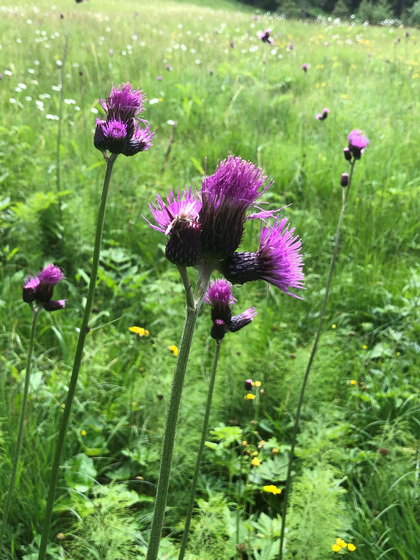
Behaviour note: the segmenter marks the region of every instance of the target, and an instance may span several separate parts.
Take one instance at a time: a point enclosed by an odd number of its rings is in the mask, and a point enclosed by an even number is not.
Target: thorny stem
[[[153,517],[146,560],[157,560],[164,518],[170,479],[171,468],[179,408],[187,364],[197,317],[209,282],[210,270],[201,269],[194,296],[192,294],[191,286],[186,269],[182,267],[178,267],[183,281],[187,300],[185,321],[175,368],[166,420],[160,466]]]
[[[78,339],[72,373],[58,436],[51,474],[51,478],[47,500],[43,529],[42,533],[38,560],[45,560],[46,551],[51,521],[57,481],[62,451],[65,438],[82,359],[85,340],[89,330],[88,324],[93,303],[99,265],[99,261],[107,198],[113,166],[118,155],[114,154],[108,156],[104,155],[106,162],[106,169],[98,215],[95,238],[92,267],[87,298]]]
[[[294,453],[297,437],[302,406],[307,383],[311,368],[317,349],[325,317],[325,313],[334,269],[338,253],[339,241],[342,223],[347,204],[350,189],[351,185],[355,161],[354,158],[351,163],[351,167],[348,186],[343,191],[342,205],[337,226],[333,254],[331,259],[329,273],[316,334],[302,383],[294,424],[292,436],[288,468],[284,496],[282,524],[278,560],[282,560],[283,556],[283,548],[285,533],[288,498],[291,485],[291,476]]]
[[[33,316],[31,332],[26,364],[24,387],[17,437],[12,466],[12,470],[6,504],[3,512],[3,516],[0,534],[0,557],[2,557],[3,540],[13,495],[15,485],[17,470],[19,463],[20,450],[22,442],[26,408],[29,386],[30,377],[31,361],[34,344],[36,326],[38,315],[40,308],[35,308],[33,311]]]
[[[201,438],[198,451],[191,489],[190,498],[187,511],[186,520],[178,560],[183,560],[185,553],[188,540],[193,508],[194,504],[197,485],[201,462],[205,443],[207,434],[212,400],[218,362],[222,341],[223,340],[217,340],[213,361],[212,369],[209,386],[206,405],[205,414],[202,430]]]

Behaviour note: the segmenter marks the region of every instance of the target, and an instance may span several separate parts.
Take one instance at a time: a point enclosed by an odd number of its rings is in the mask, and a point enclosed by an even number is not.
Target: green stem
[[[47,500],[45,515],[38,560],[45,560],[46,551],[51,521],[57,481],[62,451],[74,396],[83,355],[83,351],[86,337],[89,330],[88,324],[93,303],[99,265],[99,260],[105,214],[107,198],[112,171],[117,155],[111,153],[111,156],[105,158],[107,163],[98,215],[93,256],[92,268],[89,285],[87,298],[81,325],[79,335],[70,382],[60,427],[51,474],[51,478]]]
[[[178,267],[185,287],[187,300],[186,315],[177,362],[175,368],[165,427],[159,475],[152,523],[146,560],[157,560],[165,512],[170,478],[171,467],[178,414],[187,364],[196,321],[207,287],[210,274],[209,271],[202,270],[197,283],[195,299],[192,295],[191,285],[185,268]]]
[[[3,514],[2,523],[0,533],[0,558],[3,547],[3,540],[13,495],[14,490],[22,440],[25,418],[26,407],[29,388],[31,361],[34,344],[36,326],[38,315],[40,308],[33,309],[33,316],[30,340],[29,345],[26,364],[24,387],[17,437],[12,466],[12,470],[7,499]]]
[[[215,382],[217,367],[222,340],[217,340],[215,352],[214,356],[210,381],[206,405],[205,414],[202,430],[201,438],[199,446],[193,478],[184,531],[178,560],[183,560],[185,553],[188,540],[189,532],[197,485],[201,462],[205,443],[208,429],[209,419],[212,400]]]
[[[333,254],[331,259],[329,273],[318,325],[314,341],[311,352],[303,379],[297,407],[293,430],[286,482],[284,494],[283,512],[281,533],[278,560],[282,560],[283,556],[283,548],[285,532],[288,498],[291,485],[291,477],[292,467],[302,406],[307,383],[311,368],[317,349],[325,317],[325,313],[334,269],[338,253],[339,241],[342,223],[347,204],[355,162],[354,158],[351,164],[351,168],[348,185],[343,192],[342,206],[337,225]]]

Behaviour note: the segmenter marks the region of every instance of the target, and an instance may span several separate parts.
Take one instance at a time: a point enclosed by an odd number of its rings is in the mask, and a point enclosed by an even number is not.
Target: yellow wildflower
[[[149,331],[141,327],[135,326],[133,326],[128,329],[132,332],[139,335],[139,337],[147,336],[150,334]]]
[[[280,451],[276,448],[273,448],[272,451],[273,454],[278,454],[279,452]]]
[[[354,379],[350,381],[351,385],[356,385],[356,379],[355,381]]]
[[[251,393],[248,393],[245,397],[245,399],[250,400],[252,400],[256,398],[256,396]]]
[[[364,345],[362,346],[363,350],[365,350],[369,347],[366,345]]]
[[[244,441],[243,439],[242,444],[244,447],[248,446],[248,443],[245,439]]]
[[[173,345],[172,345],[168,347],[168,350],[172,352],[175,356],[178,356],[178,350],[177,346]]]
[[[261,381],[255,381],[255,387],[257,387],[257,388],[261,386]]]
[[[83,429],[81,431],[81,435],[84,436],[86,436],[87,432]]]
[[[332,546],[332,550],[335,552],[339,552],[341,549],[341,547],[336,544],[333,544]]]
[[[356,550],[356,546],[351,543],[347,543],[349,544],[347,546],[349,551],[353,551]]]
[[[347,545],[347,544],[343,539],[339,538],[336,539],[336,544],[342,548],[346,547]]]
[[[260,464],[260,460],[256,457],[255,456],[251,462],[251,465],[254,466],[259,466]]]
[[[334,329],[336,329],[336,324],[332,324],[331,328]]]
[[[263,487],[263,491],[268,492],[274,494],[274,495],[279,494],[283,491],[274,485],[268,485]]]

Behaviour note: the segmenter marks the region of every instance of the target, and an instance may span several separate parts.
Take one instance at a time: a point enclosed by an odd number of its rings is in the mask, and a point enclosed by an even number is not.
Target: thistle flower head
[[[151,133],[147,122],[136,117],[144,109],[143,104],[145,97],[142,91],[133,89],[132,84],[126,83],[116,88],[112,87],[109,97],[104,100],[100,99],[100,103],[106,114],[106,120],[97,119],[94,137],[94,146],[103,152],[108,150],[114,154],[122,154],[126,156],[132,156],[139,152],[148,150],[152,144],[153,132]],[[140,123],[144,125],[143,129]]]
[[[251,322],[256,314],[255,308],[251,308],[236,316],[232,316],[232,310],[236,300],[232,294],[232,288],[230,283],[223,279],[219,279],[211,282],[209,287],[205,296],[205,302],[211,306],[211,317],[213,324],[211,331],[211,335],[214,339],[219,340],[223,338],[227,331],[236,332]]]
[[[52,300],[54,286],[60,282],[64,277],[64,275],[60,269],[52,264],[51,264],[46,267],[35,277],[29,276],[27,281],[24,284],[22,297],[24,302],[37,305],[35,307],[44,307],[47,311],[51,311],[65,308],[65,300],[50,301]]]
[[[176,196],[172,188],[167,198],[167,204],[158,194],[156,204],[150,203],[149,208],[157,224],[155,225],[146,220],[152,228],[169,236],[169,238],[166,248],[166,257],[173,263],[182,266],[193,266],[198,263],[200,256],[200,227],[198,219],[201,203],[198,193],[189,187],[180,194],[179,188]]]
[[[369,143],[368,137],[363,136],[361,130],[353,129],[348,136],[348,143],[349,143],[348,147],[355,160],[356,159],[360,159],[363,152],[366,147]]]
[[[263,31],[258,33],[257,35],[260,40],[269,44],[273,46],[274,42],[270,35],[272,29],[268,28]]]
[[[237,252],[221,264],[221,269],[225,277],[233,283],[242,284],[249,281],[264,280],[288,294],[301,300],[301,298],[290,292],[288,288],[295,288],[304,289],[303,282],[304,277],[302,269],[301,242],[298,236],[293,236],[294,228],[287,229],[287,217],[276,221],[273,227],[264,226],[261,232],[259,251],[252,253],[245,253]]]
[[[106,114],[107,120],[119,120],[126,122],[135,117],[144,109],[143,104],[145,100],[145,94],[140,90],[134,89],[131,83],[126,83],[116,87],[112,86],[110,94],[104,101],[100,99],[100,103]]]
[[[209,260],[218,260],[230,256],[238,247],[242,239],[247,211],[255,202],[269,187],[271,183],[263,187],[266,179],[261,169],[250,162],[245,161],[238,157],[230,156],[218,166],[216,173],[205,179],[202,185],[202,205],[199,217],[202,232],[201,237],[201,249],[203,257]],[[253,214],[252,218],[257,218],[260,214]],[[268,213],[264,212],[264,219]]]
[[[329,113],[330,113],[330,109],[328,108],[324,108],[322,113],[319,113],[316,115],[316,119],[319,120],[323,121],[324,120],[327,118]]]

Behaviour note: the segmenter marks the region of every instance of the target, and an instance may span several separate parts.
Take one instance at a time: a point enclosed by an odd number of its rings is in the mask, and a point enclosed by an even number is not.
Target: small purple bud
[[[344,188],[348,186],[349,182],[349,174],[347,173],[343,173],[341,177],[340,185]]]
[[[343,153],[346,161],[351,161],[352,157],[349,147],[347,147],[343,149]]]
[[[251,391],[252,387],[253,387],[253,383],[252,379],[247,379],[245,382],[245,390],[247,391]]]
[[[160,81],[162,80],[162,76],[160,75],[157,76],[157,81],[161,82]]]

